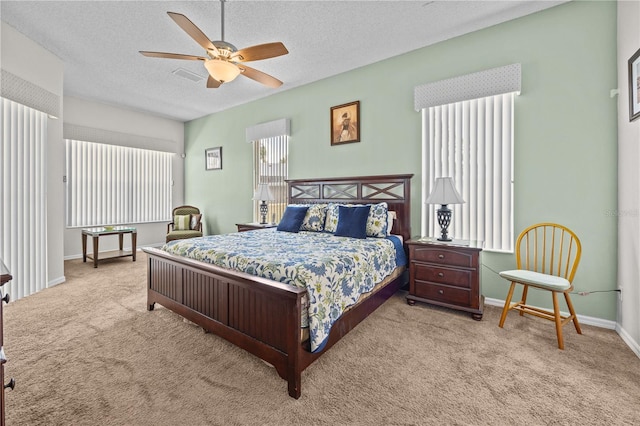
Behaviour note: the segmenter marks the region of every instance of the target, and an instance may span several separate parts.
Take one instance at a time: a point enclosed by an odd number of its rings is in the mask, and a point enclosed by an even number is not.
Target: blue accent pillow
[[[338,206],[338,221],[335,233],[334,235],[363,239],[367,236],[366,232],[367,222],[371,206],[369,205],[356,207]]]
[[[291,232],[295,233],[299,232],[301,226],[304,220],[306,214],[309,207],[307,206],[287,206],[282,218],[277,227],[278,232],[279,231]]]

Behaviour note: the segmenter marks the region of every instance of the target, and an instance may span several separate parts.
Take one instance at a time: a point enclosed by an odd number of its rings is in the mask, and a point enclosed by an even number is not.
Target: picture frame
[[[215,147],[211,148],[205,150],[205,170],[222,170],[222,147]]]
[[[629,86],[629,122],[634,121],[640,117],[640,49],[628,60]]]
[[[355,101],[345,104],[334,106],[330,108],[330,123],[331,145],[337,145],[349,143],[360,142],[360,101]]]

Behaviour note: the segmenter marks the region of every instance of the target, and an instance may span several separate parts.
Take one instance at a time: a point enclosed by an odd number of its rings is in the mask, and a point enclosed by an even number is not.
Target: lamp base
[[[268,207],[265,201],[263,200],[260,205],[259,207],[259,211],[261,216],[261,220],[260,224],[265,225],[263,224],[267,224],[266,219],[266,218],[268,211]]]
[[[448,236],[448,228],[451,222],[452,210],[448,208],[446,204],[443,204],[437,211],[437,215],[438,223],[441,228],[441,236],[436,240],[441,241],[452,241],[453,239]]]

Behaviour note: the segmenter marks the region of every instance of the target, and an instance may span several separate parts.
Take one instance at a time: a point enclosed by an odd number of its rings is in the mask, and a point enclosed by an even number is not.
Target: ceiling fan
[[[245,65],[244,62],[266,59],[283,55],[289,53],[283,43],[276,42],[257,45],[238,50],[234,45],[224,41],[224,6],[225,0],[221,0],[221,41],[212,41],[194,24],[183,14],[172,12],[166,12],[186,33],[205,49],[206,56],[199,56],[170,53],[146,51],[139,51],[143,55],[149,57],[188,60],[197,60],[202,61],[209,74],[206,86],[210,88],[218,88],[221,84],[232,81],[240,74],[272,88],[276,88],[282,85],[281,81],[265,73]]]

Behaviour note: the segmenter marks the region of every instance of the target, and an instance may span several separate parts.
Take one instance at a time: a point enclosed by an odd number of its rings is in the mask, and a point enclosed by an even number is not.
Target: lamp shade
[[[240,69],[235,65],[229,62],[223,60],[217,59],[210,59],[205,61],[205,66],[211,76],[220,82],[229,82],[235,79],[240,73]]]
[[[267,184],[261,183],[263,184],[259,184],[254,193],[253,200],[266,201],[271,201],[275,200],[275,198],[269,187],[269,185]]]
[[[436,179],[432,191],[425,201],[426,204],[439,204],[443,205],[452,204],[461,204],[465,202],[456,189],[452,177],[441,177]]]

